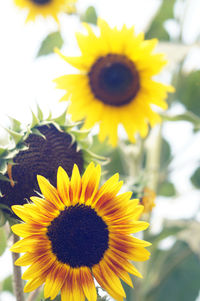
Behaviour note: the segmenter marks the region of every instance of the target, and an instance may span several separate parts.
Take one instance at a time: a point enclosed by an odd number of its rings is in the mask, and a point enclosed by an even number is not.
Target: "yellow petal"
[[[93,162],[91,162],[83,175],[82,180],[82,189],[80,199],[80,203],[88,203],[87,200],[93,199],[98,189],[99,185],[100,178],[101,174],[101,170],[100,165],[97,165],[96,169]]]
[[[70,206],[71,202],[70,203],[69,188],[69,178],[67,174],[63,168],[61,167],[58,168],[57,179],[57,188],[59,195],[62,200],[62,201],[66,206]]]
[[[54,205],[60,210],[63,210],[65,206],[64,205],[62,201],[60,199],[56,189],[51,185],[47,179],[42,176],[37,176],[39,186],[42,193],[45,199],[46,199],[52,203]]]
[[[32,291],[36,289],[41,285],[44,283],[45,279],[45,277],[37,277],[39,278],[34,278],[28,281],[25,286],[24,288],[24,292],[27,293]]]
[[[32,225],[28,224],[16,224],[11,227],[12,231],[19,236],[23,237],[23,238],[34,235],[35,234],[45,234],[47,232],[47,228],[39,225],[37,227],[35,224],[34,228]]]
[[[104,289],[115,299],[113,300],[119,301],[123,301],[123,296],[119,295],[116,291],[111,288],[110,284],[105,277],[103,272],[101,270],[99,266],[100,265],[96,265],[92,267],[92,272],[97,281],[103,289]]]
[[[35,261],[35,257],[33,253],[27,253],[23,255],[15,261],[15,265],[20,266],[26,266],[31,264]]]
[[[70,184],[70,195],[71,203],[72,205],[76,205],[79,202],[81,190],[82,184],[80,175],[78,167],[75,163],[74,165]]]
[[[65,264],[63,264],[57,263],[52,269],[48,275],[47,276],[44,288],[44,295],[45,299],[49,297],[51,297],[51,299],[55,299],[63,285],[66,280],[70,267]]]
[[[90,269],[87,267],[81,267],[80,270],[81,284],[83,288],[84,293],[88,301],[96,301],[97,299],[97,294],[96,289],[94,283],[93,277],[92,277]]]

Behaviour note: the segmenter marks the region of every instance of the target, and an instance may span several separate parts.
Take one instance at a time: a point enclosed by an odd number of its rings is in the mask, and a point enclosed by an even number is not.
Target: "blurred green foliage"
[[[176,191],[175,187],[173,183],[168,181],[164,181],[163,183],[158,186],[158,190],[157,193],[158,195],[168,197],[172,197],[176,195]]]
[[[155,274],[157,274],[152,287],[146,294],[145,301],[159,301],[161,300],[166,301],[170,300],[183,301],[195,301],[198,295],[199,291],[200,267],[200,258],[190,249],[189,245],[182,241],[176,241],[172,248],[168,250],[158,250],[153,252],[150,261],[151,266],[151,270],[154,270]]]
[[[90,23],[96,25],[97,23],[97,17],[98,19],[97,15],[96,10],[94,6],[89,6],[86,10],[84,14],[82,15],[81,16],[81,21],[84,22]]]
[[[4,229],[5,228],[0,228],[0,256],[3,254],[6,248],[7,244],[7,240],[6,235]]]
[[[173,19],[174,15],[174,5],[176,1],[177,0],[163,0],[161,5],[150,26],[147,32],[146,33],[145,37],[148,39],[156,38],[160,40],[169,41],[170,39],[170,37],[164,26],[164,22],[169,19]]]
[[[179,72],[177,79],[176,87],[176,91],[173,97],[175,101],[178,101],[182,103],[188,111],[190,111],[196,115],[200,116],[200,70],[196,70],[198,71],[193,71],[189,73],[186,73],[182,71]]]
[[[200,167],[198,167],[194,172],[192,176],[191,175],[191,180],[192,184],[196,187],[194,188],[200,189]]]
[[[9,276],[3,280],[2,287],[2,291],[7,291],[11,293],[13,293],[13,285],[12,287],[13,278],[11,274],[10,276]]]
[[[37,57],[43,56],[46,55],[53,53],[54,53],[54,50],[56,47],[60,49],[63,45],[64,42],[60,32],[58,31],[56,32],[50,33],[43,41],[41,44],[40,48],[38,52]]]

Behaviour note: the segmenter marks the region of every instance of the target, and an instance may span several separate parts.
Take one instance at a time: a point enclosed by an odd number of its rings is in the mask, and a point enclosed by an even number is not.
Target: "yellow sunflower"
[[[88,24],[84,24],[87,30],[88,36],[78,32],[77,37],[78,44],[82,53],[81,57],[66,57],[58,51],[62,58],[76,68],[80,70],[80,74],[71,74],[60,77],[55,80],[58,88],[66,90],[67,94],[61,100],[68,100],[71,94],[71,104],[69,108],[73,120],[85,119],[85,128],[90,128],[98,121],[100,125],[99,139],[102,141],[108,136],[111,144],[115,146],[117,142],[117,137],[118,125],[122,124],[126,131],[131,142],[135,142],[136,133],[139,133],[144,138],[148,132],[148,124],[152,126],[160,121],[160,117],[152,109],[152,104],[165,109],[168,107],[165,101],[168,92],[173,92],[173,87],[157,82],[151,78],[159,72],[167,62],[162,54],[152,53],[158,41],[155,39],[145,41],[143,32],[138,35],[134,34],[134,27],[128,28],[124,25],[122,30],[111,29],[105,21],[99,19],[98,24],[100,31],[100,35],[96,36]]]
[[[26,253],[16,261],[16,265],[24,266],[31,265],[24,273],[22,278],[28,280],[24,289],[25,292],[30,292],[45,282],[44,297],[54,299],[61,289],[61,301],[84,301],[86,296],[88,301],[97,301],[97,296],[94,279],[116,300],[123,301],[125,294],[120,278],[132,287],[132,283],[129,273],[142,277],[135,267],[131,264],[129,260],[140,261],[148,260],[150,253],[144,248],[151,244],[130,235],[148,227],[148,223],[138,220],[144,207],[139,205],[137,199],[131,200],[131,192],[118,194],[122,184],[117,173],[113,176],[99,188],[99,184],[101,173],[100,165],[95,166],[91,162],[81,179],[78,167],[74,164],[71,181],[63,169],[59,166],[57,177],[57,190],[43,177],[38,175],[38,182],[44,198],[32,197],[33,204],[16,205],[11,208],[25,223],[12,226],[13,232],[24,238],[13,245],[10,251]]]
[[[14,0],[15,4],[21,8],[25,8],[29,10],[28,15],[26,21],[33,20],[39,15],[41,15],[44,17],[50,16],[54,18],[55,19],[57,23],[59,23],[57,15],[61,12],[68,12],[69,9],[70,13],[74,5],[77,0]]]

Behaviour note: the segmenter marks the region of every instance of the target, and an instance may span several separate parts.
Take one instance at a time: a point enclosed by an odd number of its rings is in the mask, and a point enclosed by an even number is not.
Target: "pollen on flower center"
[[[130,103],[137,94],[140,88],[139,75],[137,71],[133,62],[123,55],[113,54],[109,54],[99,58],[93,65],[89,73],[90,87],[97,99],[101,100],[105,104],[113,106],[121,106]]]
[[[90,206],[79,204],[75,206],[68,206],[65,210],[61,212],[59,216],[53,220],[48,228],[47,235],[52,245],[52,252],[56,255],[58,260],[63,263],[68,264],[72,267],[77,267],[86,266],[91,267],[96,264],[99,263],[108,247],[109,234],[107,226],[105,223]]]
[[[40,5],[46,4],[51,2],[53,0],[30,0],[34,3]]]

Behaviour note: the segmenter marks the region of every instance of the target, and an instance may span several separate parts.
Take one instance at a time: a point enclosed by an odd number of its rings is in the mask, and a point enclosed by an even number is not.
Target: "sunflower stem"
[[[13,266],[13,285],[14,293],[16,297],[16,301],[24,301],[23,287],[23,283],[21,277],[21,267],[15,265],[15,261],[20,257],[20,254],[12,252]],[[19,241],[19,237],[18,236],[14,234],[13,237],[13,243],[17,243],[15,242]]]
[[[159,180],[160,161],[161,149],[162,129],[162,128],[159,124],[159,126],[153,129],[151,133],[147,142],[147,159],[146,168],[148,175],[149,173],[148,182],[148,187],[152,189],[152,190],[156,192]]]

